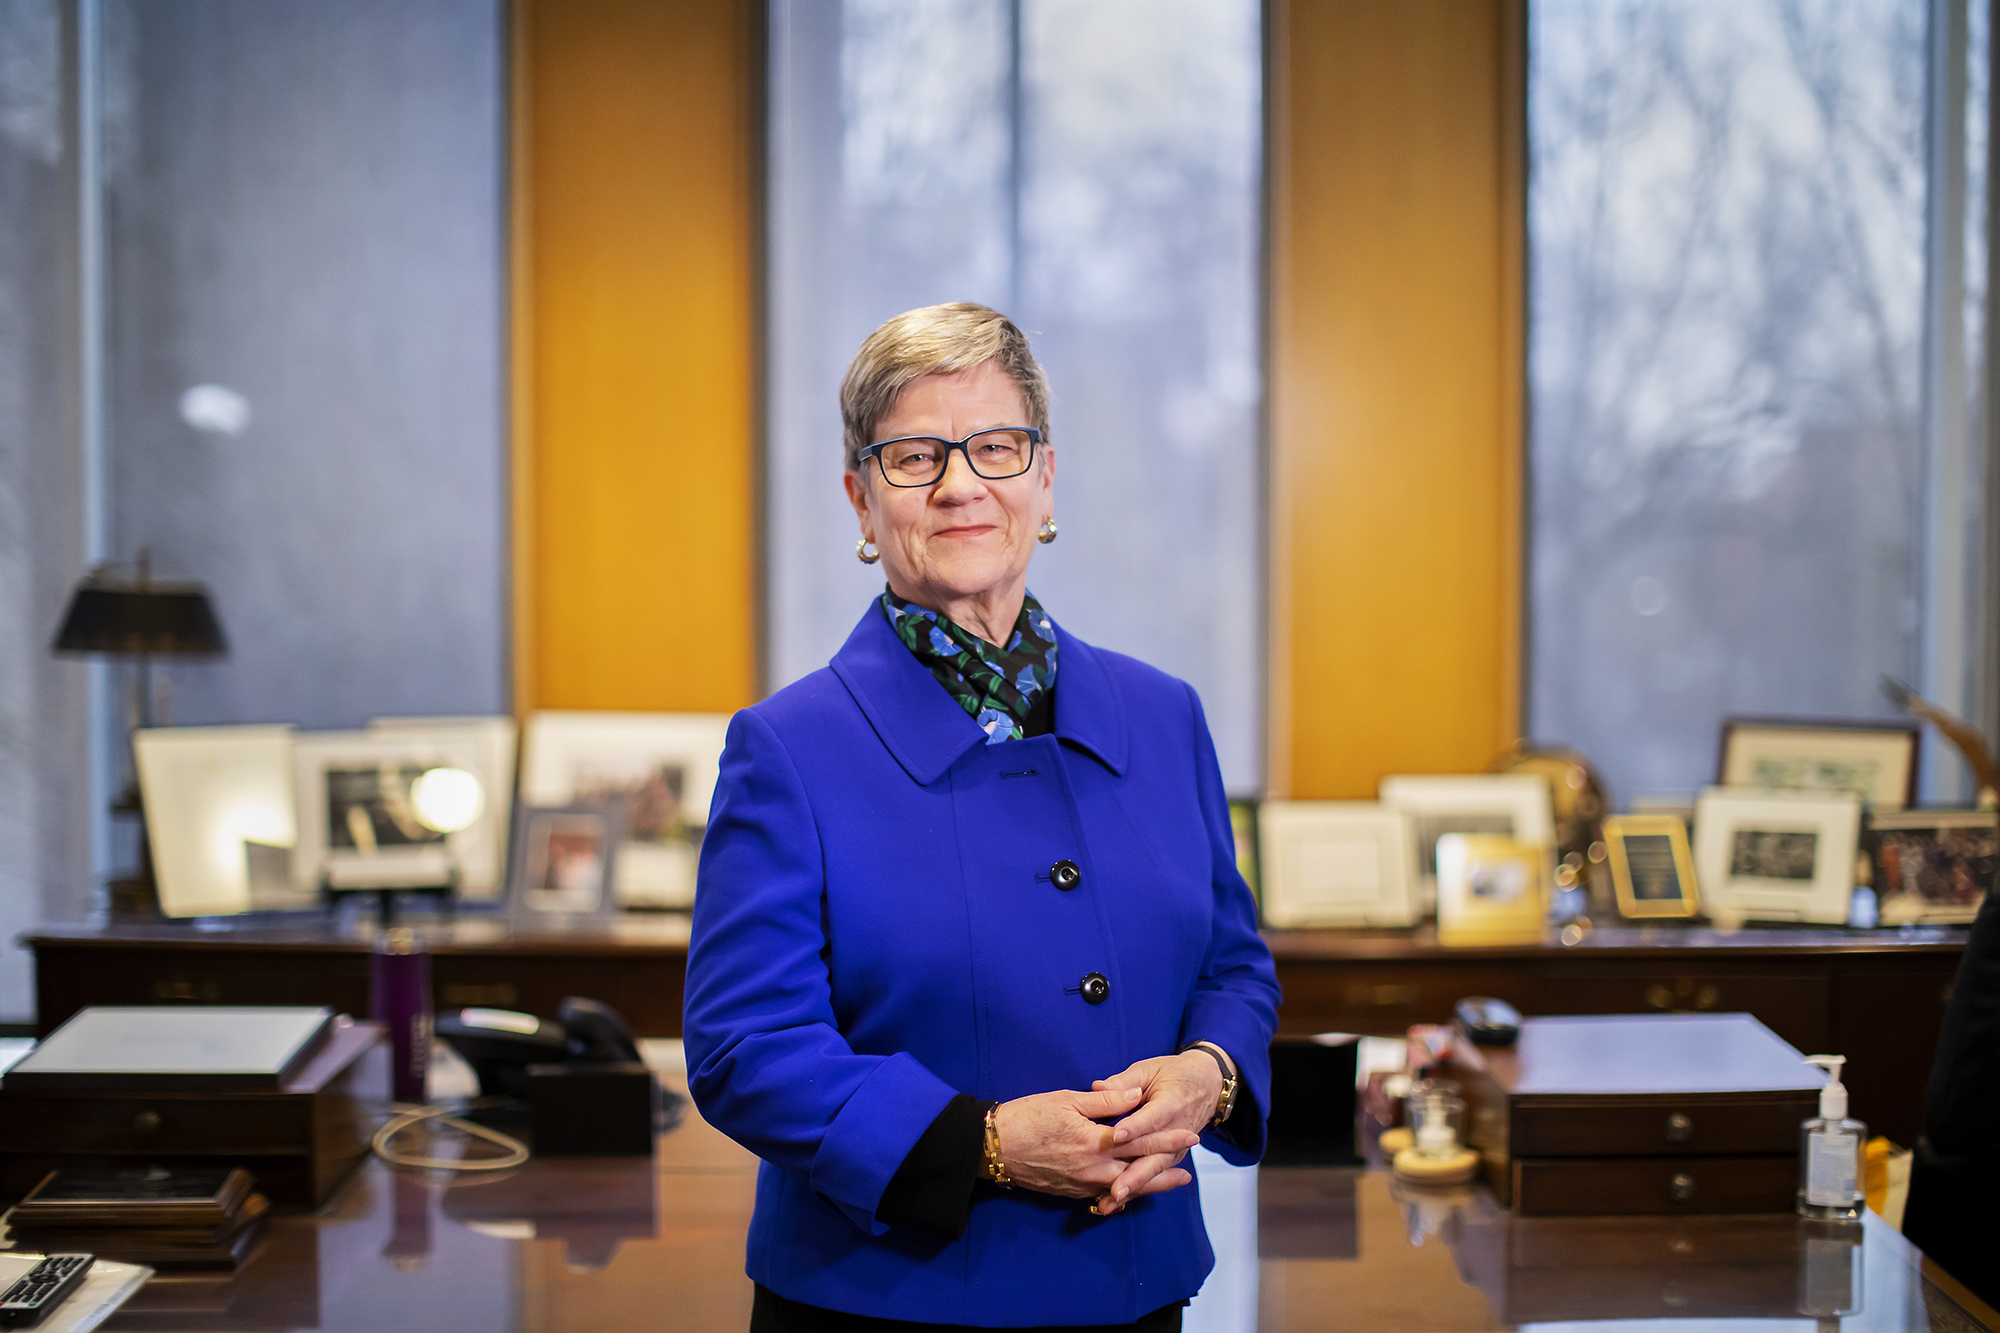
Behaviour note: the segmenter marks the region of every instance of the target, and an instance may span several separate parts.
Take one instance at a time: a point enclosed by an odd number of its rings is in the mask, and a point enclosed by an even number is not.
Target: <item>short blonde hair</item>
[[[887,320],[863,341],[841,384],[840,401],[844,428],[845,466],[850,472],[859,469],[859,451],[871,443],[876,423],[891,411],[904,389],[913,381],[927,375],[969,370],[991,361],[1018,385],[1029,419],[1025,424],[1039,428],[1044,446],[1049,443],[1049,394],[1046,378],[1021,330],[1003,314],[982,305],[959,302],[914,309]]]

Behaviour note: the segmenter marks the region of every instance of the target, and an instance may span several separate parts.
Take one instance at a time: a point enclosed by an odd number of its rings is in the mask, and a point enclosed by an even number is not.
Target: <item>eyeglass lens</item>
[[[1033,460],[1033,442],[1026,430],[996,429],[973,434],[965,442],[965,452],[974,472],[987,480],[1007,479],[1025,472]],[[888,442],[877,455],[886,478],[894,485],[911,486],[931,484],[942,476],[950,450],[950,442],[933,438],[911,438]]]

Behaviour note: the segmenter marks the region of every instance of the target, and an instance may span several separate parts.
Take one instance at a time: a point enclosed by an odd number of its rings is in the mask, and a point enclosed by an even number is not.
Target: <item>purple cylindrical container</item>
[[[379,938],[372,958],[371,993],[371,1016],[388,1027],[392,1056],[392,1099],[399,1103],[423,1103],[426,1099],[426,1081],[432,1033],[430,960],[422,937],[408,927],[389,929]]]

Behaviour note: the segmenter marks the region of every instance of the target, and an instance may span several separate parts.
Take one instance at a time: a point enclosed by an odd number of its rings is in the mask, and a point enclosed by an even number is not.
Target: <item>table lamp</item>
[[[149,552],[143,549],[129,574],[108,563],[98,566],[77,585],[52,648],[57,655],[99,655],[132,660],[136,666],[126,732],[128,754],[133,730],[154,725],[151,662],[155,656],[197,658],[222,656],[228,649],[205,586],[190,580],[156,580],[151,576]],[[157,899],[135,766],[122,794],[111,803],[112,814],[137,817],[140,827],[140,866],[137,875],[112,879],[110,886],[114,915],[157,916]]]

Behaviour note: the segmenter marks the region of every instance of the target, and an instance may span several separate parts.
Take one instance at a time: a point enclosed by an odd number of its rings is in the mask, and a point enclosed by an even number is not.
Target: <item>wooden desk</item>
[[[539,1159],[502,1179],[446,1184],[370,1166],[320,1216],[275,1218],[258,1252],[230,1279],[156,1279],[103,1327],[134,1332],[319,1329],[331,1333],[561,1333],[670,1328],[728,1333],[746,1328],[752,1288],[741,1269],[757,1164],[748,1154],[693,1117],[662,1140],[656,1160]],[[1218,1264],[1202,1299],[1233,1309],[1266,1333],[1324,1330],[1469,1333],[1543,1320],[1629,1320],[1622,1330],[1701,1333],[1710,1319],[1782,1318],[1795,1330],[1814,1326],[1798,1314],[1808,1232],[1791,1216],[1515,1220],[1475,1189],[1411,1196],[1379,1171],[1312,1167],[1240,1172],[1221,1169],[1203,1178]],[[1859,1229],[1859,1247],[1830,1254],[1837,1278],[1859,1269],[1861,1309],[1843,1327],[1886,1332],[2000,1330],[2000,1321],[1871,1214]],[[1212,1309],[1189,1312],[1189,1329],[1247,1327]]]
[[[1280,1031],[1398,1035],[1414,1022],[1448,1022],[1454,1001],[1471,993],[1500,996],[1527,1014],[1749,1011],[1804,1053],[1845,1053],[1854,1113],[1901,1144],[1914,1142],[1924,1084],[1966,932],[1757,929],[1734,932],[1659,926],[1594,930],[1575,944],[1453,950],[1437,944],[1434,931],[1299,931],[1268,934],[1285,994]],[[47,927],[22,937],[36,958],[38,1023],[44,1033],[87,1004],[206,1003],[312,1003],[363,1014],[368,1002],[369,939],[310,928],[198,931],[178,926],[109,928]],[[439,1008],[488,1005],[552,1016],[562,996],[584,995],[606,1001],[628,1017],[642,1036],[679,1036],[687,941],[685,917],[630,917],[608,932],[549,934],[512,933],[496,921],[467,921],[432,933],[434,987]]]

